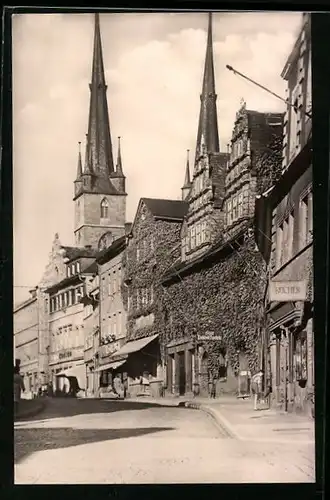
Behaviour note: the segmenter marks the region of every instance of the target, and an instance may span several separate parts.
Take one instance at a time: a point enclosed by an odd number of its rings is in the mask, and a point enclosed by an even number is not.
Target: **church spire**
[[[184,184],[181,189],[182,191],[182,200],[185,200],[187,197],[190,191],[191,187],[190,170],[189,159],[189,154],[190,150],[188,148],[187,153],[187,159],[186,164],[185,177]]]
[[[77,180],[81,178],[82,174],[82,166],[81,149],[81,143],[79,140],[78,144],[79,148],[78,157],[77,174],[76,178]]]
[[[92,72],[92,77],[90,87],[90,102],[85,167],[85,171],[105,180],[109,190],[113,191],[109,177],[114,173],[114,166],[111,139],[107,99],[106,93],[107,89],[105,77],[101,39],[99,14],[95,14],[94,33],[94,42]]]
[[[117,156],[116,171],[116,175],[122,177],[123,175],[122,163],[121,152],[121,145],[120,141],[121,137],[119,135],[118,140],[118,151]]]
[[[220,151],[219,146],[219,140],[216,102],[217,96],[215,90],[215,77],[214,72],[213,49],[212,24],[212,13],[209,13],[208,18],[208,23],[207,42],[202,91],[200,98],[201,102],[198,128],[196,150],[196,159],[199,157],[203,149],[207,153],[216,153]]]

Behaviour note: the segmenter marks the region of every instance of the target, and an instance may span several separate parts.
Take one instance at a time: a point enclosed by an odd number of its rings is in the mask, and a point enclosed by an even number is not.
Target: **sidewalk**
[[[229,435],[234,438],[242,441],[277,442],[314,445],[314,429],[315,423],[313,419],[306,416],[302,416],[292,413],[279,412],[273,409],[255,411],[253,408],[253,401],[250,399],[239,399],[234,396],[222,396],[216,399],[200,398],[189,400],[183,397],[154,399],[152,398],[130,398],[126,401],[135,402],[140,402],[144,401],[151,404],[167,406],[184,406],[188,408],[200,409],[211,415],[216,421],[221,428],[225,428]]]

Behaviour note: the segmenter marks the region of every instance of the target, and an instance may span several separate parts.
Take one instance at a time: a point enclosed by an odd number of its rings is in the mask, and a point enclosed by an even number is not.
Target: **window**
[[[80,273],[80,262],[77,262],[76,265],[76,272],[79,273]]]
[[[111,296],[112,292],[112,288],[111,284],[112,286],[111,282],[111,278],[109,275],[108,290],[108,296]]]
[[[297,133],[298,135],[298,118],[299,120],[298,113],[298,98],[299,86],[297,85],[292,93],[291,100],[292,106],[290,106],[290,149],[289,153],[290,159],[294,155],[297,149],[299,139]]]
[[[115,313],[113,316],[113,320],[112,331],[111,333],[116,336],[117,334],[117,318]]]
[[[63,300],[64,298],[64,304],[63,304],[65,308],[68,304],[68,294],[66,291],[64,294]]]
[[[293,243],[293,225],[294,221],[293,210],[289,215],[284,221],[283,226],[283,243],[282,241],[283,249],[283,260],[282,265],[286,262],[291,259],[292,255]]]
[[[312,192],[310,192],[302,198],[300,202],[299,213],[299,227],[300,245],[300,249],[305,248],[303,247],[312,241],[312,231],[313,227],[312,212]]]
[[[196,229],[193,225],[190,230],[191,234],[191,249],[194,249],[196,244]]]
[[[153,303],[154,299],[154,293],[153,286],[151,286],[150,289],[150,302]]]
[[[232,217],[233,221],[236,221],[238,217],[237,202],[237,197],[235,197],[237,196],[233,197],[232,204],[233,208],[232,213]]]
[[[109,205],[107,200],[108,199],[104,198],[101,203],[101,218],[108,218]]]
[[[232,218],[232,202],[233,201],[229,200],[227,202],[227,224],[229,225],[231,224],[233,219]]]
[[[73,263],[71,266],[71,275],[73,276],[75,273],[75,266]]]
[[[71,289],[71,305],[75,304],[75,289]]]
[[[238,217],[242,217],[243,215],[243,193],[240,193],[238,196]]]
[[[200,239],[201,241],[200,228],[200,224],[197,224],[196,227],[196,246],[199,246],[201,242]]]
[[[281,225],[277,227],[276,235],[275,250],[275,254],[276,264],[275,262],[276,268],[277,268],[281,267],[283,258],[283,224],[281,224]]]
[[[136,259],[138,263],[140,259],[140,250],[139,246],[137,246],[136,251]]]
[[[67,277],[70,277],[71,275],[71,270],[70,266],[67,266]]]
[[[206,222],[202,222],[201,225],[201,242],[202,244],[205,243],[206,239]]]

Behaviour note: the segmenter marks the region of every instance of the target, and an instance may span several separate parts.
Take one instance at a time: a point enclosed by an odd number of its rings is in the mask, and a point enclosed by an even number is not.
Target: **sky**
[[[13,16],[13,170],[14,202],[13,213],[14,235],[14,301],[18,302],[27,298],[29,288],[37,284],[48,261],[54,236],[57,231],[63,245],[73,245],[74,214],[73,183],[76,173],[79,141],[84,142],[87,130],[93,41],[94,19],[92,14],[21,14]],[[109,13],[100,15],[100,20],[112,140],[115,157],[117,149],[117,137],[121,136],[122,157],[128,195],[127,200],[127,220],[132,222],[140,197],[150,197],[180,199],[184,177],[187,149],[194,155],[206,43],[207,13]],[[219,133],[223,152],[230,138],[236,113],[243,97],[248,108],[260,111],[284,111],[284,103],[224,68],[228,64],[285,98],[285,84],[280,75],[300,29],[301,13],[242,13],[214,13],[213,18],[213,34]]]

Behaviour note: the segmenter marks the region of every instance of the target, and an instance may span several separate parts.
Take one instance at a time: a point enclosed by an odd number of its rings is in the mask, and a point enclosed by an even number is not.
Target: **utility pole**
[[[256,82],[250,78],[240,72],[236,70],[231,66],[226,64],[226,68],[234,73],[238,75],[255,85],[279,99],[284,102],[288,105],[292,107],[297,111],[297,107],[286,99],[285,99],[272,91],[266,87]],[[305,114],[308,118],[312,118],[312,114],[306,111],[300,109],[301,113]]]

